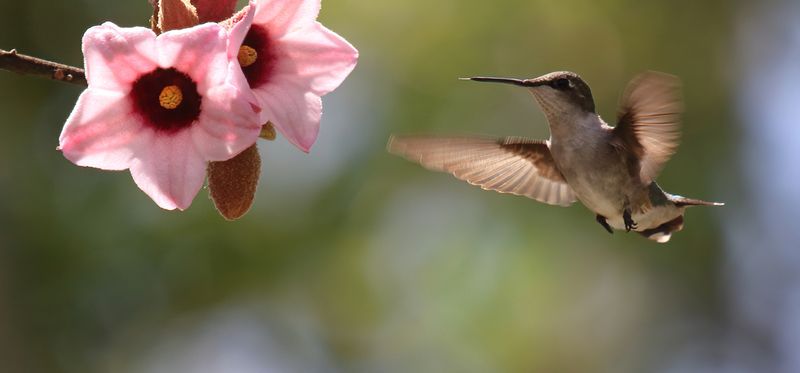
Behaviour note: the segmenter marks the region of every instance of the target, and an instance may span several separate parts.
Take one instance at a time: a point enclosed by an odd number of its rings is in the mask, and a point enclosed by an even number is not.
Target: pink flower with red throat
[[[83,37],[83,49],[88,87],[81,95],[61,134],[59,148],[69,160],[79,165],[109,170],[130,170],[136,184],[163,209],[186,209],[202,186],[206,175],[206,162],[228,160],[255,143],[261,127],[254,98],[236,61],[227,57],[228,34],[221,26],[210,23],[157,35],[146,27],[122,28],[110,23],[90,28]]]
[[[358,51],[344,39],[316,21],[321,5],[320,0],[251,0],[248,15],[234,25],[231,31],[231,46],[236,49],[228,51],[236,54],[249,84],[262,110],[260,119],[263,123],[270,122],[292,143],[307,153],[317,138],[322,110],[321,97],[337,88],[355,67],[358,57]]]

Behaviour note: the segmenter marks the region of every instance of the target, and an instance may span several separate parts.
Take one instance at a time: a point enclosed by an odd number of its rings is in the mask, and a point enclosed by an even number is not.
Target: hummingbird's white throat
[[[544,113],[551,131],[551,138],[558,139],[565,139],[570,137],[579,138],[600,134],[595,132],[603,127],[604,123],[596,113],[586,111],[572,100],[565,97],[565,93],[546,86],[529,88],[532,94]]]
[[[541,86],[537,87],[528,88],[548,118],[558,118],[574,112],[583,112],[584,110],[567,97],[565,93],[547,86]]]

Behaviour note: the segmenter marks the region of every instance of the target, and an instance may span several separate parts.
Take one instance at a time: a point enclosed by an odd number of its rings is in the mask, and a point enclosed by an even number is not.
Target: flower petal
[[[131,115],[132,110],[125,93],[89,88],[82,93],[75,107],[66,122],[59,139],[59,148],[67,159],[78,165],[98,168],[108,170],[123,170],[128,168],[132,158],[141,146],[140,133],[144,130],[137,117]]]
[[[256,8],[256,3],[254,0],[250,0],[249,5],[246,7],[232,18],[233,24],[229,31],[228,44],[228,56],[232,59],[236,60],[240,48],[251,26]]]
[[[274,36],[282,35],[311,24],[315,21],[319,13],[321,5],[321,0],[258,0],[258,4],[255,16],[254,22],[261,25],[266,25]]]
[[[248,147],[255,143],[259,135],[261,127],[258,114],[254,111],[249,99],[253,96],[249,89],[242,91],[232,84],[211,89],[207,93],[201,118],[191,129],[193,141],[197,150],[206,160],[215,161],[223,161],[232,158]]]
[[[319,130],[322,107],[321,98],[313,93],[290,85],[280,84],[269,84],[261,88],[254,90],[262,108],[261,117],[263,123],[270,121],[289,141],[303,151],[308,152],[316,140]]]
[[[151,71],[156,68],[155,45],[156,36],[151,30],[141,27],[121,28],[110,22],[89,28],[83,36],[82,47],[87,80],[90,87],[124,91],[129,90],[131,85],[141,74]]]
[[[133,178],[138,187],[154,200],[161,208],[172,210],[176,208],[183,210],[189,207],[192,201],[202,186],[205,179],[206,162],[196,151],[189,131],[184,131],[174,135],[167,136],[148,130],[148,151],[137,154],[137,158],[132,160],[130,170]]]
[[[346,40],[316,21],[311,26],[294,32],[280,39],[282,55],[274,73],[276,80],[283,79],[292,80],[307,87],[320,96],[327,94],[337,88],[352,71],[357,63],[358,51]]]
[[[226,52],[227,46],[227,32],[217,24],[207,23],[187,29],[169,31],[158,36],[156,40],[156,47],[158,51],[158,64],[163,68],[173,67],[191,77],[197,84],[201,95],[207,90],[224,82],[227,74],[228,57]]]

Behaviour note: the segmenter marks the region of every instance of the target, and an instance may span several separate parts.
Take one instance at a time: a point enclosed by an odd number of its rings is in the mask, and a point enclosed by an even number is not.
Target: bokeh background
[[[61,128],[81,88],[0,71],[0,372],[800,372],[800,60],[800,3],[795,0],[734,1],[534,0],[465,1],[455,0],[421,1],[324,0],[321,21],[360,48],[360,64],[340,89],[324,98],[325,111],[319,141],[308,156],[279,140],[259,143],[264,163],[256,204],[244,219],[230,224],[218,216],[203,190],[186,213],[162,211],[137,189],[127,172],[112,173],[73,166],[55,149]],[[612,121],[620,93],[632,75],[651,68],[682,77],[687,108],[682,146],[658,179],[666,191],[728,203],[724,208],[689,210],[686,229],[661,246],[633,234],[608,235],[580,204],[564,210],[518,197],[485,192],[442,174],[432,173],[383,151],[390,133],[520,135],[547,138],[547,127],[541,113],[524,90],[457,81],[457,77],[475,75],[532,77],[556,70],[576,70],[591,84],[601,115]],[[151,11],[146,1],[33,0],[0,2],[0,47],[81,66],[80,39],[84,29],[107,20],[126,26],[146,25]]]

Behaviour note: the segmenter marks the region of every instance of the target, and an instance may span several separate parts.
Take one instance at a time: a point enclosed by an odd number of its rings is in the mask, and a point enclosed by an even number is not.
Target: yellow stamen
[[[257,51],[251,47],[246,45],[242,45],[239,50],[237,57],[241,67],[247,67],[251,65],[257,61],[258,55]]]
[[[163,88],[159,96],[159,102],[162,107],[168,109],[176,109],[181,103],[183,99],[182,91],[178,86],[174,85],[170,85]]]

